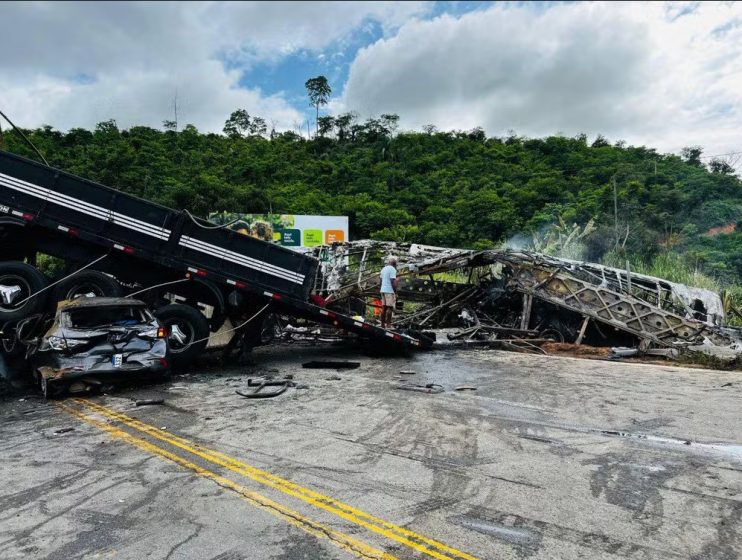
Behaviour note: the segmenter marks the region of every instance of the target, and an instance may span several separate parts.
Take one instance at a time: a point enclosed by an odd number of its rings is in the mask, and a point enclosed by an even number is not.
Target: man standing
[[[381,300],[382,304],[381,323],[381,328],[391,328],[393,312],[396,306],[396,291],[398,283],[396,267],[397,261],[395,257],[391,257],[387,259],[387,265],[382,269],[380,274],[381,282]]]

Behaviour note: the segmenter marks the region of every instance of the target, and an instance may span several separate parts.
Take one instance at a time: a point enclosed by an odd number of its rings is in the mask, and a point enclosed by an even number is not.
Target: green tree
[[[250,131],[251,125],[251,118],[248,112],[244,109],[237,109],[231,113],[230,117],[226,120],[222,131],[231,138],[238,138],[243,136]]]
[[[248,130],[251,136],[264,136],[267,131],[267,123],[263,118],[259,117],[255,117],[248,123]]]
[[[702,166],[701,159],[703,149],[699,146],[692,146],[688,147],[684,147],[681,151],[681,154],[687,163],[697,166]]]
[[[316,108],[316,133],[319,134],[319,107],[326,105],[332,92],[331,88],[326,77],[322,75],[318,76],[310,79],[305,82],[305,87],[307,91],[309,99],[311,105]]]
[[[321,136],[328,136],[334,129],[336,125],[336,119],[331,116],[324,116],[318,118],[318,134]]]
[[[709,163],[709,168],[712,173],[724,174],[728,175],[733,174],[735,170],[734,167],[727,162],[723,160],[718,158],[713,158]]]

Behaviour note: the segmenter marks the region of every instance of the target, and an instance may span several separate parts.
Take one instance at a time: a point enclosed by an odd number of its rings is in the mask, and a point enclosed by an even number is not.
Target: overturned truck
[[[168,331],[173,363],[188,364],[206,347],[210,337],[227,323],[245,347],[259,337],[262,319],[274,312],[325,323],[395,349],[425,348],[428,340],[400,330],[388,331],[333,309],[314,296],[319,274],[317,259],[230,230],[195,217],[188,213],[161,206],[57,169],[0,150],[0,349],[7,357],[22,353],[39,334],[32,327],[55,309],[58,302],[82,296],[133,297],[145,301]],[[52,256],[60,270],[52,271],[39,265]]]
[[[418,329],[458,326],[458,332],[448,334],[448,338],[497,340],[532,346],[534,342],[550,341],[634,348],[641,352],[676,357],[681,352],[701,352],[725,359],[734,359],[742,349],[742,337],[739,328],[724,326],[725,318],[721,297],[716,293],[625,270],[553,257],[531,252],[504,250],[470,251],[408,244],[360,241],[318,251],[328,299],[357,308],[365,302],[373,306],[378,284],[378,271],[387,256],[395,256],[400,264],[400,297],[406,302],[395,318],[395,325]]]

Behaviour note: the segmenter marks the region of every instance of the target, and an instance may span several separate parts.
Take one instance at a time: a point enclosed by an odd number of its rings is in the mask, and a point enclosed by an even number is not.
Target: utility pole
[[[614,210],[614,221],[615,243],[615,248],[618,249],[619,240],[618,225],[617,199],[617,190],[616,179],[615,174],[612,178],[613,188]]]
[[[176,133],[178,129],[178,110],[177,103],[178,93],[177,88],[176,88],[173,100],[174,116],[175,128]]]

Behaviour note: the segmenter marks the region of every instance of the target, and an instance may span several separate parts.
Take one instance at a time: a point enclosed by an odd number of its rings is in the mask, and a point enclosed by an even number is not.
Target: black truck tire
[[[6,304],[4,299],[0,294],[0,325],[10,321],[18,320],[40,312],[44,309],[47,294],[45,292],[29,299],[27,298],[43,289],[47,284],[46,278],[38,269],[26,263],[15,261],[0,262],[0,286],[13,288],[17,287],[21,290],[13,295],[15,301],[20,302],[27,300],[20,305]]]
[[[206,348],[210,332],[208,320],[200,311],[190,306],[182,304],[170,304],[156,310],[154,314],[163,326],[167,328],[172,362],[174,367],[182,367],[192,362]]]
[[[55,302],[71,299],[78,296],[82,296],[92,294],[97,297],[119,297],[123,295],[123,289],[120,283],[114,278],[101,272],[93,270],[85,270],[62,281],[53,288],[53,298]]]

